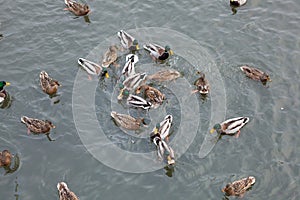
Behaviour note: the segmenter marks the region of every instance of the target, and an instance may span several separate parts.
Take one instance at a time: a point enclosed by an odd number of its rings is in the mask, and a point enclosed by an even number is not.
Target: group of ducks
[[[121,76],[118,83],[120,92],[117,98],[121,101],[127,95],[126,103],[131,107],[140,108],[147,110],[159,107],[166,98],[162,92],[146,83],[147,81],[160,82],[168,81],[176,79],[181,76],[178,71],[171,69],[162,70],[151,75],[144,73],[135,73],[135,65],[139,60],[137,56],[134,52],[140,50],[139,45],[136,39],[125,31],[122,30],[117,33],[123,48],[132,52],[126,56],[126,62],[123,68]],[[175,165],[175,159],[174,150],[167,144],[173,119],[172,115],[167,115],[163,120],[155,126],[150,135],[150,139],[156,146],[159,159],[163,160],[165,151],[169,152],[166,158],[168,165]],[[103,57],[101,65],[83,58],[78,58],[78,64],[90,75],[103,76],[109,78],[107,67],[115,65],[118,58],[118,51],[119,47],[113,45],[108,48]],[[249,117],[236,117],[214,125],[210,133],[216,132],[221,135],[223,134],[239,136],[241,128],[249,122]],[[52,141],[49,135],[51,129],[56,127],[48,120],[43,120],[22,116],[21,120],[26,126],[28,130],[28,134],[31,132],[38,134],[42,133],[46,134],[49,140]],[[252,175],[248,177],[228,184],[221,190],[228,196],[234,195],[237,196],[243,196],[245,192],[255,183],[255,179]],[[112,110],[111,116],[118,126],[130,130],[138,130],[142,124],[147,125],[141,117],[137,119],[129,115],[118,113]],[[156,62],[163,62],[173,55],[173,52],[167,44],[165,47],[152,43],[142,46]],[[43,91],[51,96],[55,95],[58,89],[61,85],[58,81],[53,79],[43,70],[40,74],[40,85]],[[260,81],[264,84],[271,80],[269,75],[258,69],[244,65],[239,68],[250,78]],[[88,5],[79,3],[71,0],[65,0],[66,9],[72,12],[77,16],[86,16],[90,11]],[[197,87],[192,93],[198,92],[202,95],[207,95],[210,90],[209,85],[204,73],[198,71],[199,77],[193,84]],[[56,185],[59,192],[60,200],[78,200],[78,198],[68,187],[66,183],[61,182]],[[16,161],[13,169],[10,169],[11,163],[13,156],[8,150],[3,150],[0,154],[0,166],[13,171],[16,167]],[[0,105],[9,97],[8,93],[3,87],[10,86],[10,82],[0,81]],[[230,0],[230,4],[235,7],[241,6],[245,4],[247,0]],[[137,96],[142,93],[144,96]]]

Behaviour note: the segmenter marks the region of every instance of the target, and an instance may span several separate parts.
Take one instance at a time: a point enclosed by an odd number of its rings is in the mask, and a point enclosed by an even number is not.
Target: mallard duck
[[[10,152],[11,151],[6,150],[2,150],[4,151],[0,152],[0,167],[9,167],[11,164],[12,156]]]
[[[48,72],[43,71],[41,72],[40,73],[40,83],[42,90],[46,93],[50,95],[52,95],[56,93],[59,86],[61,86],[60,83],[56,80],[52,79],[47,73]]]
[[[75,193],[70,190],[65,182],[61,182],[57,184],[57,188],[59,193],[60,200],[79,200],[79,199],[75,194]]]
[[[142,119],[137,119],[129,115],[123,114],[118,113],[114,111],[112,111],[111,114],[111,116],[115,121],[118,125],[126,129],[131,130],[138,130],[140,128],[141,124],[144,124],[144,120]]]
[[[180,77],[180,73],[178,71],[170,69],[165,70],[159,71],[154,74],[150,75],[147,76],[147,80],[153,80],[159,82],[170,81],[176,79]]]
[[[156,108],[160,105],[162,104],[165,99],[165,95],[163,94],[157,89],[148,85],[140,85],[136,90],[136,94],[140,94],[142,90],[143,92],[144,90],[144,95],[152,104],[154,108]]]
[[[117,34],[120,39],[121,43],[123,47],[123,48],[128,49],[132,51],[140,50],[139,49],[138,41],[134,38],[134,37],[130,35],[126,32],[122,30],[120,30]]]
[[[86,4],[82,4],[72,0],[65,0],[65,5],[68,7],[63,10],[68,10],[72,12],[74,15],[79,16],[83,16],[88,15],[88,14],[90,11],[89,6]]]
[[[242,6],[246,4],[247,0],[230,0],[230,5],[233,6],[237,7]]]
[[[118,57],[117,52],[117,48],[118,50],[117,46],[113,45],[111,46],[110,46],[108,50],[106,52],[103,57],[102,63],[102,67],[106,68],[110,66],[108,65],[115,63],[115,61],[116,61]]]
[[[147,76],[146,73],[137,73],[131,76],[126,78],[123,82],[119,84],[120,89],[120,94],[118,96],[118,100],[121,100],[123,98],[123,94],[128,95],[129,93],[129,91],[133,90],[137,87],[144,82]]]
[[[245,66],[241,66],[240,69],[245,73],[247,77],[251,78],[251,79],[260,81],[264,84],[268,83],[267,82],[267,81],[271,81],[270,77],[269,76],[269,75],[262,71],[256,68],[251,67],[244,65]]]
[[[173,119],[172,115],[167,115],[162,122],[161,122],[157,124],[156,125],[151,134],[150,133],[150,137],[152,140],[155,136],[159,135],[161,139],[166,140],[164,139],[168,140],[169,134]]]
[[[173,149],[158,135],[155,135],[151,140],[156,146],[157,147],[157,151],[159,159],[163,160],[164,158],[164,154],[165,150],[170,154],[167,157],[167,161],[169,165],[171,165],[175,164],[175,158]]]
[[[240,180],[235,181],[232,183],[227,184],[222,190],[222,192],[224,192],[226,196],[237,196],[242,197],[247,190],[255,183],[255,177],[251,176],[244,178]]]
[[[212,133],[216,130],[218,133],[223,134],[229,135],[233,135],[236,133],[237,133],[236,137],[239,137],[240,131],[241,128],[249,122],[249,118],[247,117],[239,117],[235,118],[229,119],[225,121],[220,124],[215,124],[213,128],[210,131],[210,133]]]
[[[124,75],[128,77],[133,76],[135,73],[135,64],[139,61],[138,56],[137,56],[133,54],[128,54],[126,57],[126,62],[123,68],[122,73]]]
[[[146,110],[150,109],[152,106],[152,104],[144,99],[138,96],[130,94],[127,99],[127,104],[133,107],[140,108],[142,108]]]
[[[27,117],[28,116],[22,116],[21,118],[21,122],[22,122],[27,126],[28,132],[27,131],[28,135],[31,131],[32,132],[36,134],[42,134],[42,133],[46,134],[49,141],[53,141],[50,137],[49,135],[51,128],[55,128],[51,121],[45,120],[36,119]]]
[[[100,76],[98,75],[106,76],[104,77],[109,78],[109,75],[105,67],[104,70],[102,67],[95,63],[91,61],[87,60],[83,58],[79,58],[78,60],[78,64],[83,67],[83,68],[88,74],[93,75]]]
[[[2,103],[5,99],[7,97],[7,93],[4,88],[5,86],[9,86],[11,84],[9,82],[1,81],[0,82],[0,103]]]
[[[205,74],[200,72],[196,72],[201,76],[194,82],[194,85],[198,88],[191,93],[194,93],[199,92],[201,94],[205,95],[209,93],[210,87],[208,82],[206,78],[205,79]]]
[[[173,52],[168,45],[164,47],[160,46],[161,45],[153,44],[149,43],[149,44],[143,46],[145,50],[149,51],[151,56],[154,60],[158,60],[163,61],[169,58],[169,56],[173,55]]]

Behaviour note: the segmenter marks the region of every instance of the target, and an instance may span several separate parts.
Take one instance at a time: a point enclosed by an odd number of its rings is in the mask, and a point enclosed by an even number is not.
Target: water
[[[63,2],[45,2],[35,1],[1,2],[0,33],[4,36],[0,41],[1,79],[12,83],[7,89],[13,99],[10,108],[1,109],[1,150],[8,148],[14,153],[18,153],[21,161],[18,171],[12,174],[5,175],[1,168],[0,193],[4,199],[15,199],[18,194],[20,199],[58,199],[56,184],[62,180],[66,181],[71,189],[82,199],[151,199],[155,196],[162,199],[223,199],[221,189],[226,183],[248,175],[256,176],[257,181],[252,190],[245,195],[245,199],[299,199],[299,141],[298,133],[299,121],[299,45],[299,4],[297,0],[277,1],[250,0],[247,4],[239,9],[236,15],[232,15],[228,1],[176,1],[172,0],[163,3],[159,1],[132,1],[110,2],[87,1],[92,9],[89,25],[83,18],[75,18],[70,13],[63,11],[64,6]],[[178,160],[172,177],[167,177],[165,169],[159,169],[152,172],[136,174],[114,170],[95,159],[82,143],[75,126],[72,108],[72,100],[74,81],[79,69],[77,62],[78,57],[87,57],[95,47],[115,35],[118,30],[143,30],[148,27],[157,27],[175,31],[188,37],[200,44],[202,51],[193,59],[186,62],[182,56],[170,64],[177,69],[181,66],[192,66],[184,63],[199,64],[194,68],[182,69],[185,78],[192,84],[193,72],[199,69],[206,73],[212,87],[211,95],[204,101],[196,97],[199,108],[199,119],[194,121],[200,124],[197,134],[188,149]],[[252,120],[242,129],[240,138],[223,137],[206,157],[199,158],[200,147],[211,125],[217,122],[216,117],[225,118],[240,116],[248,116]],[[111,106],[104,107],[96,101],[102,98],[97,91],[95,99],[96,118],[106,120],[112,131],[106,133],[109,139],[126,150],[147,152],[156,150],[149,142],[128,136],[113,126],[113,122],[99,111],[110,112]],[[25,126],[19,121],[22,115],[51,120],[58,127],[50,133],[55,142],[49,142],[45,136],[27,135]],[[45,70],[63,84],[58,93],[59,102],[55,104],[40,89],[38,75],[41,70]],[[237,67],[243,64],[253,65],[271,74],[272,82],[266,87],[245,77]],[[102,102],[109,103],[107,96],[113,90],[114,78],[104,82],[107,87],[104,91]],[[171,48],[182,45],[182,49],[174,49],[174,52],[189,53],[182,41],[173,41]],[[175,113],[174,121],[181,121],[175,106],[168,103],[168,110]],[[216,111],[214,102],[225,102],[225,106]],[[206,52],[212,59],[202,60]],[[224,87],[225,96],[216,95],[220,92]],[[141,62],[152,63],[146,56]],[[104,90],[100,83],[96,91]],[[223,79],[219,79],[216,73],[218,70]],[[191,55],[197,55],[192,46]],[[174,133],[170,140],[182,132]],[[86,75],[82,81],[89,83]],[[161,38],[154,34],[152,38]],[[180,127],[177,123],[174,129]]]

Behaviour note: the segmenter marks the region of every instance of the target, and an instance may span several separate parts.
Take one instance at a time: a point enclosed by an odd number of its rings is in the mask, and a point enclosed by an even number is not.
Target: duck
[[[124,76],[129,77],[134,75],[135,73],[135,65],[139,60],[137,55],[132,54],[128,54],[126,57],[126,62],[123,68],[122,73]]]
[[[70,190],[65,182],[61,182],[57,184],[57,187],[58,191],[60,200],[79,200],[79,199],[76,195],[75,193]]]
[[[132,36],[123,30],[120,30],[117,34],[121,42],[121,46],[122,44],[123,48],[128,49],[132,51],[136,51],[140,49],[139,48],[138,41]]]
[[[246,75],[248,77],[254,80],[261,81],[264,85],[269,81],[271,81],[270,76],[264,72],[256,68],[247,66],[248,65],[243,65],[245,66],[241,66],[240,68]]]
[[[140,128],[141,124],[145,124],[144,119],[137,119],[129,115],[123,114],[118,113],[114,111],[111,112],[111,117],[114,119],[117,124],[118,125],[126,129],[131,130],[138,130]]]
[[[148,85],[142,85],[138,87],[137,88],[135,92],[137,93],[135,94],[140,94],[142,90],[143,92],[144,90],[144,95],[152,104],[154,108],[158,108],[157,107],[162,104],[165,99],[165,95],[157,89]]]
[[[148,51],[149,51],[152,58],[157,61],[162,61],[167,60],[170,56],[174,54],[173,52],[167,44],[165,47],[159,46],[161,45],[154,44],[148,43],[150,44],[143,45],[143,48]]]
[[[43,91],[44,92],[48,94],[48,95],[52,95],[56,93],[58,89],[59,86],[61,86],[59,82],[58,81],[53,79],[50,77],[49,76],[47,72],[43,71],[41,72],[40,73],[40,84]]]
[[[29,135],[31,131],[32,132],[35,134],[46,134],[49,141],[54,141],[50,138],[49,134],[52,128],[55,128],[51,121],[45,120],[36,119],[27,117],[28,116],[22,116],[20,121],[26,125],[28,130],[27,132]]]
[[[230,5],[233,6],[238,7],[242,6],[246,4],[247,0],[230,0]]]
[[[158,82],[170,81],[178,78],[181,76],[179,72],[175,70],[171,69],[165,69],[167,70],[162,70],[155,73],[151,75],[149,75],[147,76],[147,80],[152,80]]]
[[[237,139],[238,138],[240,134],[240,129],[244,126],[249,122],[249,118],[247,117],[235,117],[237,118],[232,118],[225,121],[219,124],[215,124],[213,128],[210,131],[210,133],[214,133],[212,132],[216,131],[221,134],[230,135],[235,135]]]
[[[123,99],[123,95],[129,95],[129,91],[133,90],[141,84],[143,84],[144,83],[147,76],[147,74],[145,73],[137,73],[131,76],[126,78],[123,82],[119,84],[120,92],[117,98],[119,100]]]
[[[117,53],[118,47],[115,45],[111,45],[113,46],[110,46],[108,50],[105,53],[103,57],[102,63],[102,67],[106,68],[110,66],[112,64],[114,64],[118,57]]]
[[[79,16],[84,16],[89,14],[90,10],[88,5],[86,4],[82,4],[72,0],[66,0],[64,1],[66,6],[68,7],[63,10],[67,10],[73,13],[74,15]]]
[[[11,84],[8,82],[4,81],[0,81],[0,103],[4,102],[4,101],[8,95],[5,89],[4,88],[5,86],[9,86]]]
[[[201,72],[197,72],[200,76],[194,83],[194,85],[198,88],[191,93],[194,93],[199,92],[200,94],[205,95],[209,93],[210,89],[209,83],[208,82],[206,78],[205,79],[205,74]]]
[[[159,135],[155,135],[155,136],[151,138],[151,140],[155,145],[157,148],[157,153],[160,160],[163,160],[164,158],[164,152],[166,151],[170,154],[167,157],[167,161],[168,165],[174,165],[175,163],[175,156],[174,151]]]
[[[224,192],[226,196],[234,196],[243,197],[244,193],[249,189],[250,189],[255,182],[255,177],[251,176],[248,177],[244,178],[240,180],[235,181],[226,185],[227,186],[222,189],[222,192]]]
[[[78,64],[90,75],[100,76],[100,75],[102,76],[106,76],[104,77],[109,78],[109,76],[108,72],[106,68],[103,68],[99,65],[93,62],[83,58],[79,58],[78,60]],[[89,75],[89,79],[91,79],[91,78]]]
[[[162,140],[168,140],[170,130],[173,120],[173,116],[171,115],[167,115],[162,122],[156,124],[155,128],[152,131],[150,135],[150,138],[152,138],[156,136],[157,135],[159,135]]]
[[[130,106],[138,108],[142,108],[146,110],[150,109],[152,106],[151,102],[146,101],[146,100],[141,97],[134,95],[130,94],[127,99],[127,104]]]
[[[6,150],[2,150],[4,151],[0,152],[0,167],[9,167],[11,164],[12,156],[10,152],[11,151]]]

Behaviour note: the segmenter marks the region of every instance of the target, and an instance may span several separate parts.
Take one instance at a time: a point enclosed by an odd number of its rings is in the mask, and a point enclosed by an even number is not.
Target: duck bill
[[[6,82],[6,86],[9,86],[11,84],[8,82]]]
[[[109,78],[109,75],[106,71],[105,76],[107,78]]]
[[[120,93],[117,98],[118,100],[122,100],[123,96],[123,93],[124,89],[125,88],[121,89]]]
[[[136,44],[136,50],[139,50],[140,49],[138,44],[137,46]]]
[[[214,133],[215,129],[213,127],[210,131],[211,134]]]
[[[169,51],[170,55],[174,55],[174,52],[171,50]]]

